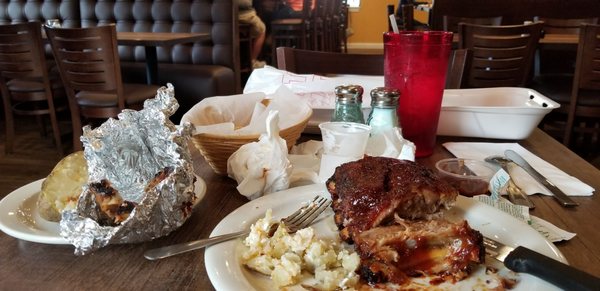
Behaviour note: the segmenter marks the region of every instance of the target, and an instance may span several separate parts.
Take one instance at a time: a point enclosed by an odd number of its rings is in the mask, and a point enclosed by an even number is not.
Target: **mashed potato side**
[[[339,243],[320,240],[315,237],[314,230],[310,227],[302,229],[293,234],[288,233],[284,224],[280,224],[273,236],[269,238],[269,228],[275,222],[272,218],[272,212],[270,208],[266,212],[265,217],[258,220],[251,227],[251,233],[244,239],[245,250],[242,255],[242,261],[244,265],[263,274],[270,276],[273,282],[277,288],[297,284],[301,278],[302,271],[307,271],[314,275],[318,285],[313,287],[323,290],[333,290],[337,289],[350,290],[358,283],[359,277],[355,272],[360,263],[360,258],[355,252],[344,249]]]

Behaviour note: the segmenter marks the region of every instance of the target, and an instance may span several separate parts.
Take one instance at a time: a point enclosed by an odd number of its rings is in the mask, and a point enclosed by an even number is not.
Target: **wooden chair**
[[[572,84],[572,78],[574,73],[577,48],[576,46],[567,44],[540,44],[538,48],[536,75],[544,75],[544,77],[548,77],[550,82],[554,82],[554,79],[558,79],[567,77],[569,86]],[[545,34],[579,34],[581,24],[586,23],[594,24],[598,23],[598,18],[590,18],[564,19],[541,17],[535,17],[534,21],[543,21],[542,39]]]
[[[311,8],[312,0],[303,0],[303,5],[302,18],[277,19],[272,21],[271,22],[272,52],[273,59],[273,63],[276,63],[276,53],[275,49],[280,46],[293,47],[303,49],[310,49],[310,31],[311,25],[310,21],[311,15]]]
[[[592,140],[596,141],[596,150],[598,150],[598,141],[600,138],[600,25],[584,24],[581,27],[580,37],[578,47],[575,73],[572,92],[563,144],[569,146],[574,132],[579,132],[583,134],[588,133],[592,134]]]
[[[40,22],[30,22],[20,24],[0,25],[0,86],[2,94],[6,124],[6,140],[5,153],[13,152],[15,133],[15,127],[13,114],[35,116],[42,127],[42,134],[45,135],[45,128],[41,117],[45,115],[49,116],[54,138],[54,142],[60,155],[64,154],[59,126],[57,118],[57,112],[68,110],[64,88],[57,73],[50,75],[42,42]]]
[[[472,58],[467,67],[464,87],[474,88],[487,87],[525,87],[529,80],[535,52],[541,33],[542,23],[534,23],[521,25],[499,26],[486,26],[464,23],[459,23],[459,48],[472,50]]]
[[[330,52],[321,52],[297,49],[286,47],[279,47],[277,50],[277,68],[299,74],[317,74],[321,75],[338,74],[377,75],[384,75],[384,57],[380,54],[350,54]],[[450,56],[446,81],[446,89],[459,89],[461,83],[464,70],[468,56],[468,50],[454,50]]]
[[[502,24],[502,16],[488,17],[479,17],[475,18],[467,17],[462,17],[447,15],[443,15],[443,31],[451,31],[457,34],[458,30],[458,24],[462,22],[464,23],[468,23],[480,25],[494,26],[498,26]]]
[[[116,29],[113,25],[85,28],[53,28],[45,27],[62,79],[66,89],[73,122],[73,144],[75,150],[79,150],[83,147],[79,139],[82,133],[82,125],[81,118],[92,119],[104,119],[117,116],[124,108],[135,109],[142,109],[144,100],[154,97],[159,87],[154,85],[123,83],[121,77],[120,61],[117,49]]]
[[[554,110],[549,114],[545,116],[540,126],[546,132],[562,142],[564,138],[566,125],[572,93],[576,63],[577,51],[577,45],[567,44],[546,44],[540,43],[536,54],[534,79],[530,87],[547,96],[557,102],[562,106],[558,109]],[[586,23],[596,24],[599,18],[563,19],[540,17],[535,17],[533,21],[543,21],[543,25],[542,38],[546,34],[574,34],[579,35],[581,24]]]

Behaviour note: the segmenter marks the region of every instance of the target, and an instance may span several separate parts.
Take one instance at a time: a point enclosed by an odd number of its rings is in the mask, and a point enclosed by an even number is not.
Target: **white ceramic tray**
[[[497,88],[469,89],[451,89],[445,90],[438,128],[438,135],[461,136],[520,140],[527,138],[547,113],[561,106],[547,97],[534,90],[526,88],[504,87]]]

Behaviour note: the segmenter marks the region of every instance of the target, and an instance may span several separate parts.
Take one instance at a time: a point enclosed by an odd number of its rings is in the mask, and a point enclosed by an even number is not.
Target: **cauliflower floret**
[[[338,287],[338,283],[342,281],[345,277],[345,273],[343,269],[339,268],[333,269],[328,269],[324,267],[320,267],[315,270],[315,278],[320,282],[319,288],[325,290],[333,290]]]
[[[279,287],[291,285],[297,283],[302,270],[301,267],[302,262],[300,257],[297,254],[288,252],[284,254],[281,258],[276,264],[272,273],[271,274],[271,278],[276,286]]]
[[[342,249],[338,254],[337,260],[342,262],[341,263],[341,264],[345,271],[349,273],[353,272],[358,269],[358,268],[360,264],[360,258],[356,252],[350,252],[346,249]]]
[[[269,250],[265,252],[276,258],[282,257],[288,250],[287,243],[286,243],[290,236],[284,224],[285,223],[281,223],[273,235],[270,239],[269,244]]]
[[[309,271],[313,272],[317,269],[321,267],[325,268],[334,267],[337,261],[337,255],[334,249],[333,249],[324,242],[320,240],[311,243],[304,256],[305,263],[309,270]]]
[[[248,267],[261,273],[267,275],[271,275],[275,267],[274,265],[273,258],[267,255],[261,255],[259,256],[253,257],[249,259],[244,261],[244,264]]]
[[[244,241],[246,248],[242,255],[242,261],[244,265],[265,275],[269,275],[277,288],[297,284],[302,276],[302,271],[306,270],[313,273],[319,284],[315,288],[326,290],[332,290],[337,289],[348,290],[358,283],[358,276],[355,272],[359,265],[360,259],[356,253],[340,247],[334,242],[328,242],[317,239],[313,229],[309,227],[302,229],[291,236],[282,222],[273,235],[269,238],[269,229],[273,223],[270,208],[266,213],[264,218],[258,220],[251,228],[251,232]]]
[[[261,255],[265,253],[265,248],[268,248],[269,240],[268,232],[271,224],[273,223],[272,218],[272,210],[268,209],[265,214],[265,217],[258,220],[251,226],[251,230],[248,236],[244,240],[244,245],[248,248],[243,252],[242,257],[244,263],[251,259]]]
[[[291,251],[297,254],[301,255],[308,247],[314,239],[314,230],[309,227],[302,229],[298,230],[294,235],[289,237],[286,241],[286,244]]]

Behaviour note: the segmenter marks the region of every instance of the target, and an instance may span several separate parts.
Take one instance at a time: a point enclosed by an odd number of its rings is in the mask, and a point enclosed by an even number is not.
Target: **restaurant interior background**
[[[40,138],[40,133],[35,119],[28,117],[17,117],[18,133],[15,142],[16,147],[14,153],[7,155],[4,150],[4,142],[6,134],[4,116],[0,120],[0,173],[0,182],[6,185],[5,189],[15,189],[35,178],[45,177],[60,159],[53,144],[51,137]],[[348,31],[348,51],[354,53],[382,53],[383,49],[382,38],[382,32],[387,31],[388,25],[386,14],[387,5],[398,5],[398,0],[362,0],[358,8],[349,8]],[[587,150],[577,152],[587,160],[600,169],[600,155],[598,150],[591,152]],[[427,11],[415,10],[414,14],[416,21],[426,22],[429,16]],[[62,124],[68,131],[69,125]],[[69,143],[67,138],[65,144]]]

